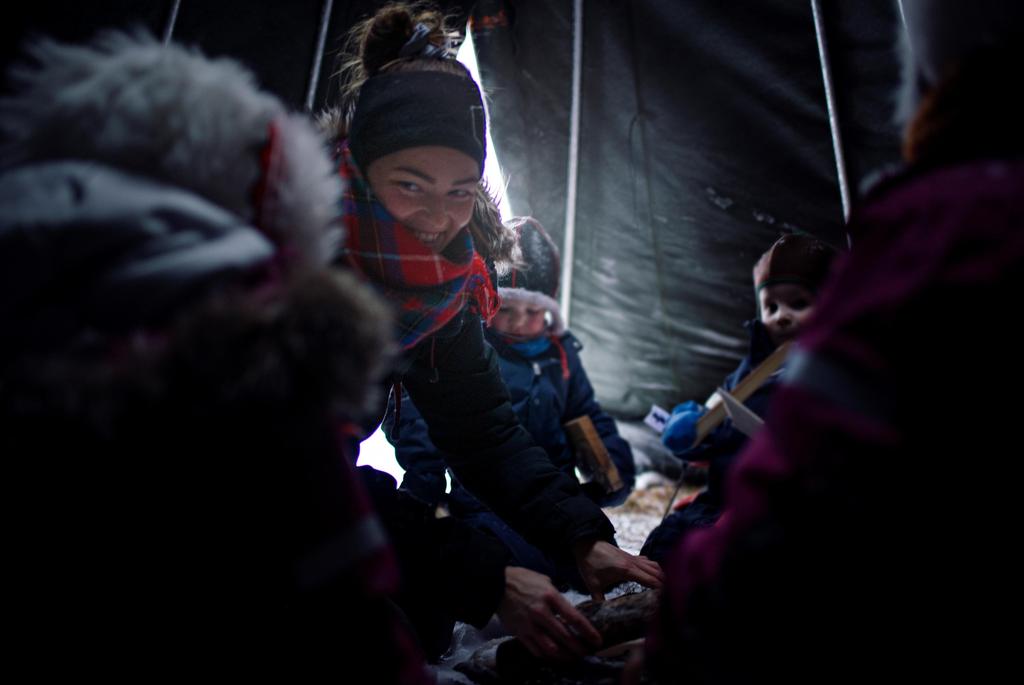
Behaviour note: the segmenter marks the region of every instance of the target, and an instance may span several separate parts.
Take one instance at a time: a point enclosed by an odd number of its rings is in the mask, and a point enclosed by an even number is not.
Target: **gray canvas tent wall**
[[[745,334],[740,323],[754,313],[749,267],[782,230],[803,230],[842,247],[846,242],[834,147],[811,1],[763,0],[739,3],[714,0],[588,0],[582,3],[579,144],[571,308],[571,327],[585,344],[584,359],[600,400],[621,418],[641,416],[652,402],[664,405],[707,395],[745,351]],[[173,0],[75,3],[42,1],[3,9],[2,62],[8,66],[26,37],[37,33],[80,42],[104,27],[143,27],[156,35],[200,46],[208,55],[230,55],[249,65],[262,84],[297,109],[318,109],[331,103],[333,62],[346,29],[383,2],[316,0],[268,2]],[[439,3],[462,23],[469,16],[489,104],[494,142],[508,180],[513,212],[535,215],[561,244],[565,225],[572,71],[573,0],[481,0]],[[900,24],[895,0],[824,0],[820,5],[845,166],[853,191],[876,169],[897,159],[897,133],[891,123],[892,93],[898,74],[894,46]]]
[[[749,272],[758,255],[784,230],[802,230],[844,247],[843,215],[811,3],[792,0],[745,2],[635,0],[631,2],[584,2],[581,104],[576,227],[570,325],[586,345],[584,360],[603,404],[622,416],[641,416],[653,401],[668,406],[684,399],[705,397],[744,353],[747,339],[740,323],[755,312]],[[538,216],[560,243],[564,226],[571,71],[572,2],[541,3],[480,0],[473,13],[474,40],[490,101],[496,151],[508,176],[513,211]],[[823,15],[847,169],[854,185],[897,156],[897,135],[891,123],[892,92],[898,73],[894,49],[899,16],[893,2],[823,2]]]

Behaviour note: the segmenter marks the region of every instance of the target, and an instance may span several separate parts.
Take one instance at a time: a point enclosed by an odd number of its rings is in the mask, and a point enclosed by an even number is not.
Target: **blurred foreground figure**
[[[394,560],[344,453],[346,420],[361,411],[384,363],[390,327],[375,296],[348,276],[325,268],[341,235],[335,220],[341,187],[311,126],[254,86],[252,77],[238,65],[137,36],[110,33],[86,47],[40,42],[31,49],[32,62],[13,73],[21,92],[0,104],[3,170],[0,181],[0,450],[4,458],[8,591],[3,605],[12,636],[8,652],[41,675],[55,673],[141,679],[160,674],[297,675],[303,668],[343,676],[361,663],[375,670],[374,682],[423,682],[424,670],[384,596],[397,586]]]
[[[905,140],[906,169],[872,189],[850,221],[853,249],[821,294],[817,314],[797,339],[784,386],[777,391],[764,429],[740,458],[726,489],[726,509],[717,526],[685,536],[671,563],[661,612],[648,645],[648,663],[660,682],[867,682],[875,680],[990,679],[1012,667],[1010,639],[1001,618],[1018,614],[1021,566],[1012,544],[1021,469],[1008,444],[1019,421],[1018,400],[1004,398],[1021,386],[1016,313],[1024,277],[1024,170],[1021,102],[1007,93],[1020,76],[1024,4],[1009,2],[904,1],[908,34],[904,112],[911,113]]]

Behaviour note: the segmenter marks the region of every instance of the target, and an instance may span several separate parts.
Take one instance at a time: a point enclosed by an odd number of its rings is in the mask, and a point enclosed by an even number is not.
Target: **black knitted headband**
[[[374,75],[362,85],[349,130],[349,145],[356,163],[364,173],[372,162],[380,157],[406,148],[422,146],[444,146],[463,152],[478,162],[482,176],[486,149],[484,108],[480,92],[474,81],[467,77],[439,71],[406,71]]]

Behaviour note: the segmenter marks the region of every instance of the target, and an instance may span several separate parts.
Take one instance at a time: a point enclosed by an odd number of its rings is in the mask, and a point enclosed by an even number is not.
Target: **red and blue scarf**
[[[335,151],[337,170],[345,185],[342,206],[346,235],[342,256],[353,269],[369,282],[396,307],[397,337],[403,349],[410,349],[445,325],[466,306],[488,323],[500,307],[500,300],[492,284],[484,261],[475,250],[468,228],[463,228],[440,255],[415,238],[411,230],[393,218],[372,193],[353,162],[347,143],[343,141]]]

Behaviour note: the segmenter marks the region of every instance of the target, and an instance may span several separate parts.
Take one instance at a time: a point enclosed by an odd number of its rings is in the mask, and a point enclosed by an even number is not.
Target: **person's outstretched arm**
[[[657,586],[662,573],[657,565],[618,550],[613,544],[614,528],[598,507],[583,494],[575,480],[557,469],[520,424],[511,406],[493,349],[485,343],[481,326],[475,317],[467,317],[460,331],[450,338],[436,338],[421,344],[403,382],[427,423],[432,441],[448,455],[449,465],[463,485],[533,543],[546,550],[574,548],[587,586],[598,596],[603,588],[628,579]]]

